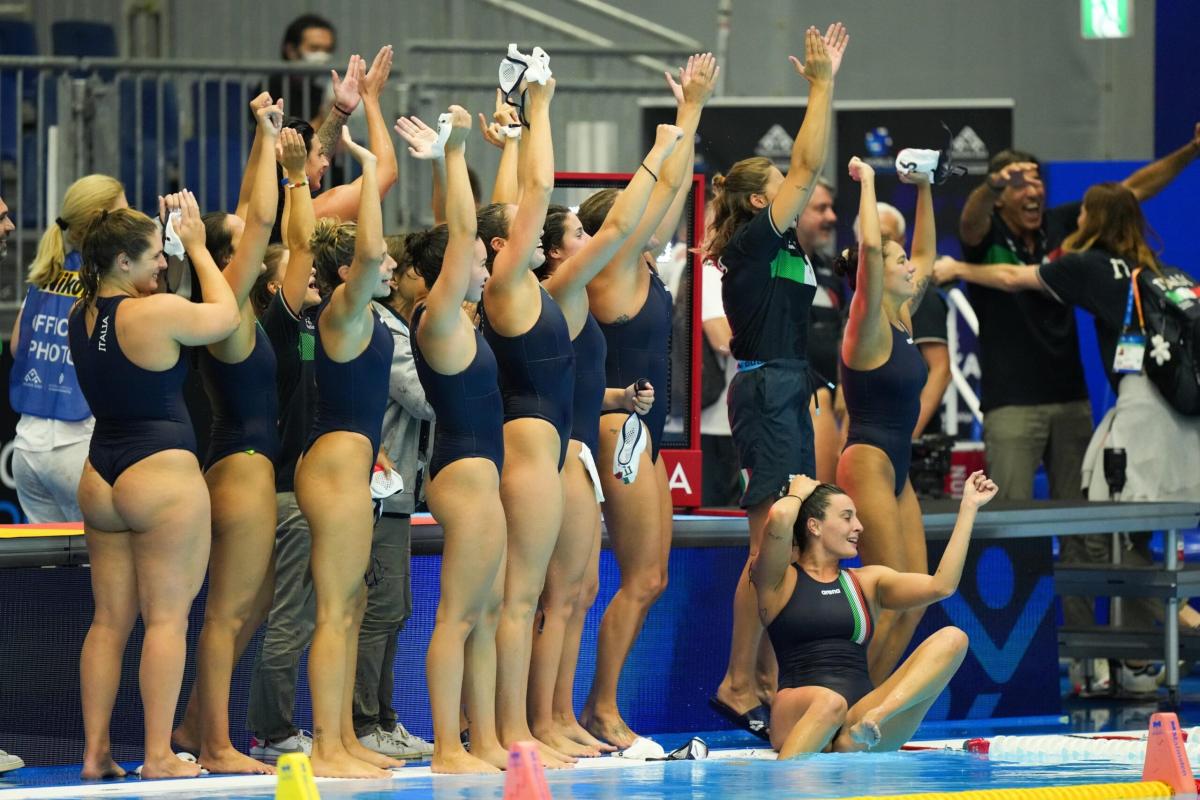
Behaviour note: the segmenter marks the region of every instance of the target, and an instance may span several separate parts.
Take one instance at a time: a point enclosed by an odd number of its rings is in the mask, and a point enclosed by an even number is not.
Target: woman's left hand
[[[977,509],[985,505],[998,493],[998,486],[982,472],[984,471],[980,470],[972,473],[964,483],[962,502],[963,507],[969,505]]]
[[[636,383],[625,388],[625,407],[629,410],[638,414],[643,415],[649,412],[654,403],[655,394],[653,386],[648,384],[649,388],[639,389]]]

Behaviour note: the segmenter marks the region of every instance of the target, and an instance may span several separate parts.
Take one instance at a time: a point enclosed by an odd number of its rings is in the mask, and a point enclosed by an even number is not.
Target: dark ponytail
[[[546,257],[542,265],[534,271],[539,281],[545,280],[552,275],[557,265],[551,263],[550,255],[551,250],[562,246],[566,230],[566,224],[570,211],[569,207],[555,204],[549,206],[543,227],[541,244]]]
[[[834,260],[833,265],[834,272],[845,279],[852,292],[856,290],[857,275],[859,258],[857,245],[853,245],[843,250]]]

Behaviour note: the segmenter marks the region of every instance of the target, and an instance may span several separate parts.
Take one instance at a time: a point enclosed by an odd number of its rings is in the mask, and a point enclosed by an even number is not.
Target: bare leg
[[[360,435],[341,431],[323,434],[311,447],[296,472],[296,498],[312,529],[311,569],[316,596],[316,624],[309,656],[309,675],[314,719],[313,772],[321,777],[372,778],[387,777],[391,774],[357,758],[346,749],[342,732],[345,683],[354,679],[347,671],[347,650],[354,626],[355,606],[369,561],[372,527],[371,503],[366,479],[373,457],[366,439]]]
[[[82,706],[85,737],[85,751],[81,778],[88,779],[122,777],[126,772],[111,758],[110,721],[120,683],[123,654],[131,631],[138,615],[137,586],[129,532],[103,532],[85,526],[95,610],[92,622],[83,644],[80,660]],[[90,475],[100,480],[89,466]]]
[[[835,482],[842,437],[834,413],[834,399],[832,393],[825,386],[816,389],[810,403],[810,412],[814,435],[814,444],[816,464],[816,479],[823,483],[831,483]]]
[[[497,666],[496,633],[499,622],[505,584],[504,553],[505,540],[499,537],[501,557],[492,584],[477,622],[466,643],[466,656],[468,668],[464,679],[470,722],[470,754],[500,769],[507,769],[508,752],[501,743],[497,731],[496,702],[496,672]],[[502,508],[497,504],[497,509],[502,516]]]
[[[239,452],[217,462],[206,475],[213,507],[213,542],[205,619],[199,640],[196,697],[201,713],[199,762],[213,773],[250,773],[273,774],[275,769],[239,752],[230,741],[228,712],[230,683],[239,652],[239,640],[248,641],[249,636],[242,637],[255,611],[271,569],[275,536],[274,469],[269,459]]]
[[[504,425],[505,457],[500,484],[500,491],[507,523],[508,545],[504,597],[497,634],[497,724],[501,744],[506,746],[534,738],[527,719],[527,699],[534,616],[562,521],[563,498],[558,469],[559,440],[554,428],[541,419],[523,418],[509,421]],[[574,761],[543,743],[541,756],[550,766]]]
[[[847,711],[846,700],[839,694],[824,687],[797,687],[779,691],[772,707],[771,744],[778,751],[780,760],[825,750],[845,720]]]
[[[617,704],[617,692],[620,673],[650,609],[666,589],[666,559],[670,545],[670,527],[664,530],[663,495],[667,482],[663,463],[651,464],[648,451],[643,454],[638,477],[632,484],[625,485],[608,470],[601,470],[605,498],[605,512],[611,544],[621,570],[621,585],[604,613],[599,634],[596,674],[580,722],[595,737],[619,747],[628,747],[637,737],[621,717]],[[601,419],[601,452],[612,452],[616,441],[618,415],[607,415]],[[669,517],[669,495],[665,500]]]
[[[441,573],[441,589],[435,625],[426,656],[427,676],[434,730],[434,750],[431,767],[435,773],[497,773],[498,767],[466,751],[459,737],[462,700],[465,694],[474,708],[472,738],[487,735],[476,715],[481,715],[490,728],[490,738],[495,741],[495,647],[493,634],[488,661],[487,634],[472,643],[471,656],[478,660],[465,667],[468,638],[477,630],[485,612],[493,614],[500,601],[497,581],[503,581],[506,534],[504,514],[499,498],[499,477],[492,462],[481,459],[461,459],[443,468],[428,486],[429,506],[445,533]],[[464,673],[469,673],[469,683],[464,684]]]
[[[605,752],[613,752],[617,748],[594,737],[579,723],[574,710],[574,686],[583,630],[587,614],[594,603],[599,591],[599,563],[601,548],[601,534],[599,508],[593,507],[591,545],[586,573],[580,588],[580,595],[566,629],[563,656],[560,662],[553,700],[555,724],[561,734],[578,743]]]
[[[750,544],[746,562],[740,575],[734,596],[733,619],[729,660],[726,673],[717,689],[716,696],[723,703],[739,713],[745,713],[761,703],[756,675],[760,673],[756,665],[764,629],[759,616],[756,593],[749,579],[749,569],[760,548],[767,517],[772,501],[767,500],[748,509]]]
[[[528,714],[533,735],[558,751],[574,757],[599,756],[599,749],[581,745],[561,732],[555,724],[553,711],[555,686],[564,654],[564,642],[570,621],[576,614],[580,598],[580,586],[587,569],[598,512],[590,479],[579,458],[580,444],[571,440],[561,477],[565,501],[562,524],[550,562],[533,630],[533,645],[530,669]]]
[[[835,751],[853,751],[862,750],[883,751],[896,750],[910,739],[930,707],[956,672],[967,652],[968,644],[967,634],[955,627],[946,627],[937,631],[922,643],[891,677],[862,699],[847,713],[844,728],[832,745]]]

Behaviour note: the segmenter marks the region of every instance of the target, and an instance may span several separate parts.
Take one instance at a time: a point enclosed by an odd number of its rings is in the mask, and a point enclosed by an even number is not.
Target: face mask
[[[317,65],[323,65],[329,63],[331,59],[331,53],[324,51],[308,51],[301,53],[301,59],[306,63]]]

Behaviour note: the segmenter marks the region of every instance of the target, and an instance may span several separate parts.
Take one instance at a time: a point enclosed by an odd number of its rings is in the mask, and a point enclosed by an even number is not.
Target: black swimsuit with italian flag
[[[837,580],[827,583],[816,581],[794,563],[796,574],[795,588],[787,604],[766,627],[779,662],[779,689],[813,686],[821,686],[837,692],[844,697],[849,707],[875,688],[869,677],[866,653],[873,631],[873,618],[858,580],[850,570],[840,570]]]

